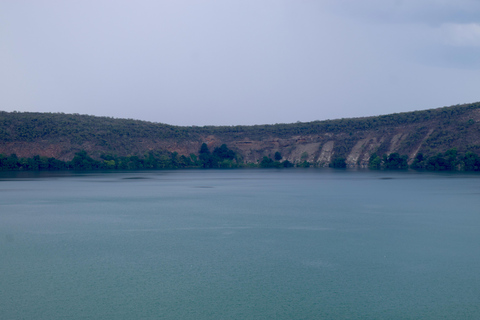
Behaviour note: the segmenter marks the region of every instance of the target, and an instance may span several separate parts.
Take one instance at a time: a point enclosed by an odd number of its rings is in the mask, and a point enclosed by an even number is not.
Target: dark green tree
[[[410,167],[413,169],[423,169],[425,168],[425,164],[424,161],[426,160],[423,154],[422,153],[418,153],[415,158]]]
[[[212,168],[214,164],[213,161],[210,151],[206,143],[203,143],[200,148],[199,153],[199,159],[202,167],[205,168]]]
[[[100,162],[95,160],[89,156],[87,155],[86,151],[83,150],[77,153],[76,153],[74,157],[70,163],[70,166],[75,170],[91,170],[103,168]]]
[[[480,171],[480,157],[476,154],[472,152],[466,152],[465,156],[463,158],[463,170],[468,171]]]
[[[286,168],[289,168],[294,167],[294,164],[289,161],[290,160],[286,160],[282,162],[282,166]]]
[[[219,160],[224,160],[226,159],[231,160],[235,159],[235,152],[227,147],[226,144],[223,144],[219,147],[215,148],[212,154],[215,157]]]
[[[335,158],[329,165],[330,167],[335,168],[346,168],[346,162],[345,158],[341,157],[337,158]]]
[[[385,163],[385,168],[388,169],[406,169],[408,168],[408,164],[407,159],[408,161],[408,156],[401,156],[397,153],[391,153],[387,158],[386,162]]]
[[[260,163],[260,167],[265,168],[269,168],[274,167],[274,161],[270,158],[266,156],[265,155]]]
[[[382,159],[376,154],[378,153],[374,153],[370,156],[369,161],[369,165],[368,165],[370,169],[377,169],[377,170],[382,168]]]

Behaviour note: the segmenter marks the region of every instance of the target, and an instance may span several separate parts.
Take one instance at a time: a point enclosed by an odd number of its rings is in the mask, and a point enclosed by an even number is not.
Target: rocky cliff
[[[480,102],[435,109],[371,117],[319,121],[304,123],[249,126],[199,127],[180,127],[157,123],[127,119],[117,119],[74,114],[0,112],[0,153],[6,155],[15,154],[20,157],[30,157],[37,155],[56,158],[62,160],[71,160],[76,152],[83,150],[95,158],[103,154],[114,154],[119,156],[136,155],[142,156],[148,151],[163,152],[177,152],[181,155],[198,154],[201,143],[206,143],[211,148],[225,144],[236,152],[243,161],[256,163],[265,156],[273,158],[275,152],[280,152],[284,160],[294,162],[307,161],[318,166],[326,166],[335,158],[344,157],[349,167],[366,167],[372,153],[383,154],[397,153],[408,156],[410,161],[420,152],[426,155],[432,155],[455,147],[460,152],[472,151],[480,154]]]

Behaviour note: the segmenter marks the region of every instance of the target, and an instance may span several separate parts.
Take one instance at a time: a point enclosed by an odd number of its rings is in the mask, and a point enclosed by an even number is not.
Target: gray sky
[[[0,3],[0,110],[6,110],[75,113],[138,119],[177,125],[222,125],[284,123],[375,115],[417,110],[480,101],[480,1],[466,0],[251,0],[232,1],[224,0],[190,0],[40,1],[5,0]]]

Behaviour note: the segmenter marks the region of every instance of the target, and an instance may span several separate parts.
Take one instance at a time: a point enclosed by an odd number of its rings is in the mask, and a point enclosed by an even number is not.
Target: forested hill
[[[204,143],[211,149],[225,144],[236,153],[236,161],[247,163],[259,163],[265,156],[271,158],[276,154],[293,163],[307,162],[317,166],[327,166],[335,159],[344,158],[348,166],[368,166],[372,154],[387,155],[394,153],[407,156],[410,164],[419,152],[428,157],[455,148],[459,154],[470,152],[480,154],[480,102],[435,109],[369,117],[307,122],[303,123],[245,126],[224,126],[184,127],[136,120],[61,113],[0,112],[0,154],[22,157],[40,156],[69,161],[80,151],[84,151],[94,159],[100,159],[106,155],[146,157],[149,153],[164,154],[175,152],[184,156],[199,155],[200,146]]]

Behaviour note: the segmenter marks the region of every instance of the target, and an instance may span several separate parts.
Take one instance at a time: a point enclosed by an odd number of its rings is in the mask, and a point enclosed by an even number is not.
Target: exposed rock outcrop
[[[225,144],[236,152],[243,161],[257,163],[265,156],[273,158],[276,152],[280,152],[283,159],[295,163],[307,161],[318,166],[327,166],[336,158],[344,158],[349,167],[366,167],[372,154],[388,154],[396,152],[408,156],[410,163],[420,151],[429,156],[455,147],[461,152],[472,151],[480,154],[480,103],[465,105],[375,117],[319,121],[308,123],[254,126],[214,127],[178,127],[141,121],[77,115],[37,113],[14,113],[0,112],[0,153],[8,155],[15,153],[18,157],[30,157],[37,155],[65,160],[71,160],[77,151],[84,150],[94,158],[99,158],[101,154],[114,154],[119,156],[136,155],[142,156],[149,152],[177,152],[181,155],[198,154],[201,143],[206,143],[211,150],[216,147]]]

